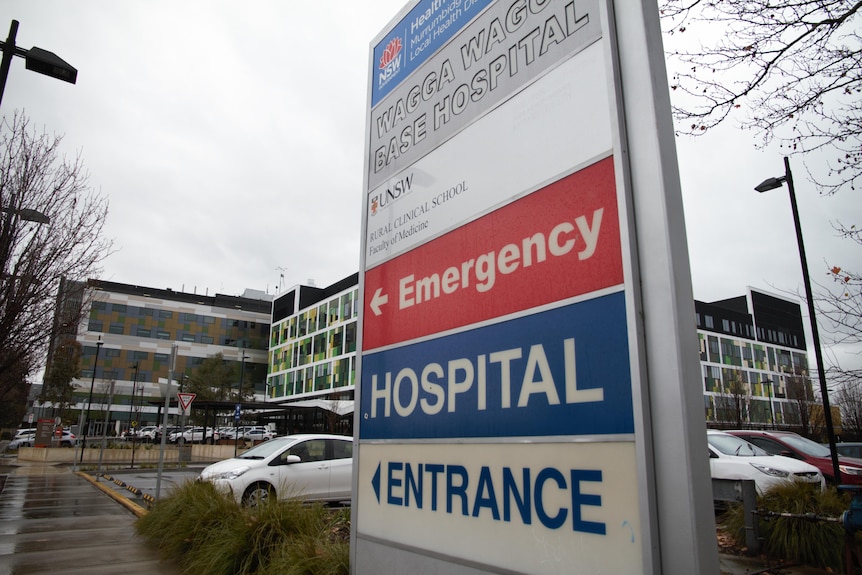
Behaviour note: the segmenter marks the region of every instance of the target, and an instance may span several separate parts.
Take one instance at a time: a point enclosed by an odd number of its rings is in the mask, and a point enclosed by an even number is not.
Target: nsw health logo
[[[382,88],[388,84],[391,80],[398,76],[401,70],[403,53],[402,54],[403,42],[401,36],[394,36],[388,43],[384,49],[378,64],[378,89]]]

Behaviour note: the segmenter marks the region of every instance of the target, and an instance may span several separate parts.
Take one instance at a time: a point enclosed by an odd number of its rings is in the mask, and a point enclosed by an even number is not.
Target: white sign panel
[[[529,91],[520,93],[423,158],[370,192],[367,199],[366,266],[371,267],[496,207],[575,166],[591,162],[612,149],[608,86],[600,80],[606,67],[601,44],[595,43],[536,82]]]
[[[445,445],[368,445],[364,450],[359,482],[373,487],[362,491],[359,503],[363,513],[363,531],[369,536],[408,546],[433,544],[434,549],[519,573],[554,574],[636,573],[641,570],[640,525],[637,501],[637,472],[634,465],[634,448],[632,442]]]

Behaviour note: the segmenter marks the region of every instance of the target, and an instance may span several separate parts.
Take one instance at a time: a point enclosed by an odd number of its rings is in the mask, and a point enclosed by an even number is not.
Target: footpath
[[[178,566],[159,558],[158,552],[135,533],[134,523],[156,499],[157,475],[156,469],[106,470],[98,478],[95,471],[73,473],[69,466],[19,463],[15,457],[0,456],[0,574],[113,575],[182,575]],[[761,557],[747,557],[719,553],[719,574],[724,575],[826,575],[827,571],[803,566],[782,566]],[[202,465],[164,470],[159,487],[161,497],[167,496],[172,488],[197,477]]]

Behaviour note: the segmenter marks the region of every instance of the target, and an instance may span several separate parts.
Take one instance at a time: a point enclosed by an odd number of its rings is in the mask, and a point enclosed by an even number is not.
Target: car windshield
[[[283,437],[285,438],[274,439],[267,441],[256,446],[238,457],[240,459],[263,459],[281,450],[293,442],[295,438],[293,437]]]
[[[823,457],[828,458],[832,456],[829,448],[801,436],[790,435],[780,437],[784,442],[796,449],[809,456],[816,457]]]
[[[727,434],[708,434],[708,443],[714,448],[725,455],[738,456],[766,456],[771,455],[762,449],[738,437]]]

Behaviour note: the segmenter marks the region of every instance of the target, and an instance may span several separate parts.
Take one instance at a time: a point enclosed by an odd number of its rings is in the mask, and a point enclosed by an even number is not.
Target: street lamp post
[[[100,349],[104,342],[101,341],[101,337],[100,335],[96,345],[96,353],[93,365],[93,370],[86,414],[86,418],[82,418],[83,423],[82,428],[82,446],[80,460],[82,462],[85,449],[88,432],[87,428],[90,422],[90,413],[93,396],[97,365]]]
[[[757,186],[755,190],[761,193],[781,187],[782,183],[787,183],[796,233],[799,253],[800,257],[813,341],[825,421],[831,456],[834,476],[836,484],[840,484],[841,478],[837,451],[835,441],[835,436],[823,362],[820,340],[810,282],[807,260],[805,252],[801,227],[790,165],[788,157],[784,157],[785,175],[777,178],[769,178]]]
[[[134,370],[132,392],[131,397],[129,418],[130,420],[129,428],[132,435],[132,446],[131,463],[130,468],[134,470],[134,461],[136,445],[136,439],[138,431],[140,428],[140,422],[134,420],[134,412],[136,393],[136,381],[138,373],[139,361],[136,361],[134,365]],[[134,421],[136,425],[133,428],[132,424]]]
[[[237,448],[239,440],[238,433],[238,424],[241,417],[242,407],[242,390],[244,374],[244,367],[246,356],[245,351],[242,349],[241,366],[241,370],[239,384],[237,411],[234,424],[234,441],[235,449],[234,458],[237,454]]]
[[[19,24],[18,20],[12,20],[9,33],[6,42],[0,42],[0,49],[4,53],[0,62],[0,102],[1,104],[11,62],[13,56],[24,57],[26,69],[74,84],[76,83],[77,70],[53,53],[43,49],[35,47],[28,50],[17,47],[15,43]]]

